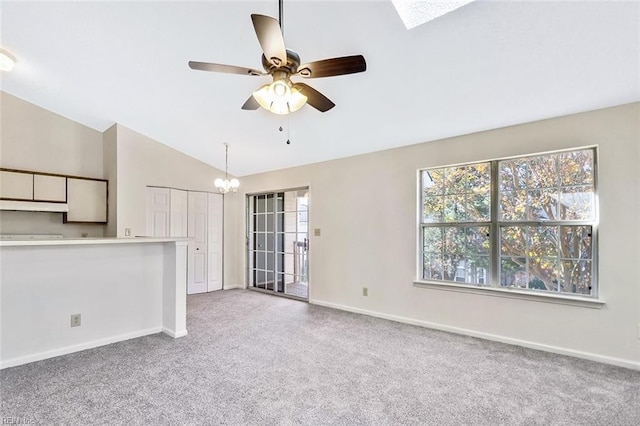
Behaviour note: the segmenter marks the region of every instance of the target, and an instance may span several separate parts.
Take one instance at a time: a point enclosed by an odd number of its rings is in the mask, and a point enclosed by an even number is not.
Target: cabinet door
[[[102,180],[93,180],[85,179],[67,178],[67,201],[69,208],[69,212],[65,214],[65,222],[107,223],[107,182]]]
[[[34,193],[33,196],[35,201],[66,202],[66,178],[59,176],[52,176],[35,174],[33,178],[33,189]]]
[[[14,200],[33,200],[33,173],[24,173],[4,171],[0,171],[0,198]]]

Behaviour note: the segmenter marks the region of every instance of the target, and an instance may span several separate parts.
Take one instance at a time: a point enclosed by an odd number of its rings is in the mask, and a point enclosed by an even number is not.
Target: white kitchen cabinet
[[[69,212],[65,214],[64,221],[69,222],[102,223],[107,223],[107,180],[102,180],[71,178],[67,178],[67,203],[69,207]]]
[[[33,199],[37,201],[62,202],[66,202],[66,178],[62,176],[57,176],[34,174],[33,179]]]
[[[0,199],[15,200],[24,200],[33,201],[33,173],[28,173],[8,171],[0,171]]]

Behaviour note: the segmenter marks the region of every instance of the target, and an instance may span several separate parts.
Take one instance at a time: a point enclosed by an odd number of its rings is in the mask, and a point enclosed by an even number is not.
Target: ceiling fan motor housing
[[[262,65],[266,72],[271,73],[275,71],[284,71],[288,73],[288,74],[292,74],[296,72],[300,64],[300,58],[298,54],[292,50],[286,49],[287,55],[287,63],[283,65],[277,66],[273,65],[265,56],[263,53],[262,58]]]

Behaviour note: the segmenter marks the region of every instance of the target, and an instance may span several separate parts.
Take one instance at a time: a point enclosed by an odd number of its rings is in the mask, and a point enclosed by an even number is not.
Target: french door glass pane
[[[255,262],[254,264],[256,269],[263,269],[263,271],[266,267],[266,253],[262,251],[256,251],[254,254],[254,258]]]
[[[264,250],[266,246],[266,234],[264,233],[254,233],[255,243],[255,249],[260,250]]]
[[[266,195],[266,211],[269,213],[273,213],[274,211],[274,196],[273,194],[270,194]]]
[[[254,230],[259,232],[263,232],[266,231],[266,215],[264,214],[258,214],[254,215]]]
[[[262,213],[266,212],[266,197],[264,196],[257,196],[256,199],[256,213]]]

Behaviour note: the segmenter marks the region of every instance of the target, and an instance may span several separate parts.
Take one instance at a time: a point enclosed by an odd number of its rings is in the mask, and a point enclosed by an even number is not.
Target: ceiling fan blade
[[[284,40],[280,26],[277,20],[268,16],[256,14],[252,14],[251,17],[258,40],[266,58],[270,63],[278,67],[287,63],[287,55]]]
[[[259,108],[260,106],[258,102],[255,99],[253,95],[252,94],[242,106],[241,109],[246,110],[255,110]]]
[[[227,73],[247,75],[253,75],[257,76],[266,74],[260,71],[253,69],[236,66],[220,64],[201,62],[193,61],[189,61],[188,65],[191,69],[198,70],[216,72],[223,73]]]
[[[303,77],[310,78],[314,78],[336,76],[357,73],[366,71],[366,61],[362,55],[341,57],[321,60],[300,65],[297,70],[297,73]]]
[[[307,97],[307,102],[309,105],[322,112],[326,112],[335,106],[333,102],[321,93],[315,89],[308,85],[304,83],[296,83],[292,86],[299,90],[303,95]]]

